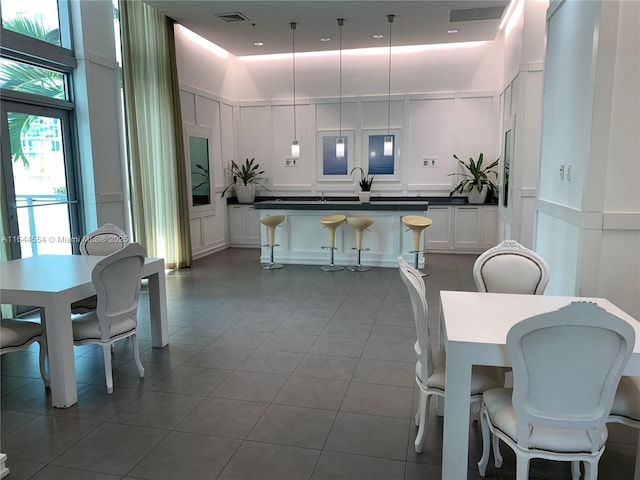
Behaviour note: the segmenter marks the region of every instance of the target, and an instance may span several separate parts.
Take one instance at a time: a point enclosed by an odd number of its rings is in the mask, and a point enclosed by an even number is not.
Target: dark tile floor
[[[341,479],[440,479],[442,423],[432,410],[423,454],[412,451],[416,428],[412,420],[417,398],[414,382],[413,323],[408,295],[396,269],[377,269],[364,273],[341,272],[325,273],[315,266],[288,266],[278,271],[259,270],[257,249],[230,249],[194,262],[193,268],[167,275],[170,346],[156,350],[149,346],[148,299],[143,288],[140,312],[140,335],[145,377],[139,380],[127,339],[118,345],[113,357],[115,392],[110,397],[105,391],[101,351],[93,346],[76,347],[79,404],[69,409],[53,409],[37,369],[37,347],[2,357],[1,451],[7,454],[11,480],[220,479],[300,480]],[[471,272],[474,255],[429,255],[430,276],[426,279],[433,337],[437,331],[438,295],[440,289],[474,290]],[[638,433],[626,426],[611,426],[609,443],[600,464],[600,480],[631,480]],[[534,460],[530,478],[543,479],[571,478],[568,465]],[[469,479],[480,479],[475,465],[482,451],[478,425],[470,425]],[[487,478],[514,479],[514,456],[504,445],[505,466],[498,471],[490,466]]]

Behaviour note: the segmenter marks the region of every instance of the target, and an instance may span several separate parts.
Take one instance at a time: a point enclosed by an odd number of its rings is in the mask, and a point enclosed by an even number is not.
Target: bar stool
[[[432,224],[432,220],[428,217],[415,215],[409,215],[402,217],[402,222],[413,231],[414,243],[414,249],[408,253],[415,253],[414,268],[418,270],[419,254],[426,254],[426,250],[420,250],[420,241],[423,230]],[[429,274],[424,272],[423,276],[427,276]]]
[[[366,218],[348,217],[345,221],[355,230],[356,238],[356,247],[353,249],[357,250],[357,261],[356,265],[347,267],[347,269],[353,272],[362,272],[371,270],[371,267],[361,266],[361,250],[369,250],[368,248],[364,249],[362,247],[362,241],[363,231],[374,223],[372,220]]]
[[[259,222],[267,227],[268,237],[268,244],[263,246],[270,248],[270,260],[269,264],[261,265],[261,268],[267,270],[278,269],[283,268],[283,265],[274,263],[274,247],[279,245],[275,244],[275,228],[284,221],[286,215],[273,215],[260,218]]]
[[[330,261],[329,265],[322,266],[320,270],[327,271],[339,271],[344,269],[344,267],[335,265],[334,262],[335,238],[336,229],[346,220],[346,215],[340,214],[334,214],[321,217],[320,219],[320,223],[329,230],[329,246],[323,246],[322,249],[330,249]]]

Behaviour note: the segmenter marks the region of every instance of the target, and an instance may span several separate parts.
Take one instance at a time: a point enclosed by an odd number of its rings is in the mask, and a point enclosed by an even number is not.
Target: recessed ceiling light
[[[319,39],[321,40],[319,41],[324,42],[328,42],[332,39],[329,37],[323,37]]]
[[[382,34],[375,34],[374,33],[373,38],[378,39],[384,38],[384,35]]]
[[[448,32],[446,33],[451,34],[458,33],[458,30],[456,29],[451,29],[446,31]]]
[[[265,44],[262,42],[254,42],[254,46],[262,46]]]

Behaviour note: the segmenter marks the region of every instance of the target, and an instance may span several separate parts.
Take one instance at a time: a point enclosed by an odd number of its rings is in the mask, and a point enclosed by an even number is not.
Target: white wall
[[[499,89],[503,75],[501,42],[480,42],[472,44],[427,47],[419,50],[394,49],[392,54],[391,109],[389,123],[387,118],[388,98],[388,49],[373,51],[344,51],[343,56],[343,81],[342,128],[354,134],[353,166],[364,165],[363,134],[372,129],[400,129],[399,172],[393,180],[377,179],[374,185],[374,195],[448,195],[454,178],[447,175],[457,170],[452,154],[457,153],[461,158],[476,157],[482,151],[489,160],[498,156]],[[356,188],[352,179],[334,181],[318,178],[318,131],[337,130],[340,126],[339,101],[338,51],[322,55],[296,54],[296,128],[302,156],[295,168],[285,167],[293,135],[293,81],[291,55],[237,58],[225,54],[179,25],[176,29],[176,44],[183,116],[186,125],[205,126],[202,119],[210,109],[201,99],[206,98],[229,108],[233,114],[229,121],[221,123],[219,137],[229,144],[233,135],[233,148],[223,148],[214,178],[217,192],[230,180],[221,173],[231,159],[242,161],[246,158],[255,158],[265,170],[272,195],[315,195],[322,191],[329,195],[355,195]],[[223,201],[215,198],[208,227],[217,230],[208,234],[213,241],[212,245],[199,244],[193,248],[204,253],[220,247],[224,237],[228,242]],[[203,220],[196,220],[192,212],[194,236],[201,239],[205,236]],[[420,165],[425,156],[438,158],[437,168],[426,168]]]
[[[504,60],[505,66],[504,89],[502,93],[502,127],[500,132],[501,156],[504,161],[504,135],[507,130],[512,130],[513,151],[510,166],[510,178],[508,206],[504,208],[503,197],[500,203],[500,214],[502,238],[510,238],[518,241],[529,248],[533,248],[533,239],[535,203],[538,175],[541,122],[542,70],[545,40],[545,17],[548,4],[547,0],[528,0],[519,3],[513,16],[504,29]],[[500,168],[502,182],[503,164]]]
[[[124,163],[120,98],[120,82],[115,53],[115,41],[112,4],[108,2],[70,2],[74,20],[73,25],[74,45],[78,66],[73,75],[80,165],[83,196],[83,206],[86,230],[90,231],[105,223],[113,223],[128,231],[128,211],[126,185],[126,169]]]
[[[567,2],[551,5],[548,23],[548,46],[545,70],[543,125],[539,197],[537,203],[538,222],[535,234],[539,250],[550,264],[552,275],[547,292],[553,294],[574,294],[607,298],[634,316],[640,317],[640,198],[638,190],[640,148],[637,133],[640,129],[639,57],[640,53],[640,6],[637,2],[611,1],[607,2]],[[559,166],[571,164],[571,178],[560,179]]]
[[[325,55],[297,54],[296,59],[296,100],[297,134],[302,150],[299,168],[284,168],[284,159],[288,156],[293,133],[293,93],[291,56],[223,57],[209,49],[206,43],[180,26],[176,29],[179,77],[183,90],[205,92],[237,106],[236,133],[237,156],[224,159],[256,158],[265,169],[277,193],[296,192],[315,193],[321,183],[317,177],[317,131],[339,129],[338,52],[332,52]],[[433,47],[410,53],[400,50],[392,54],[392,102],[390,126],[402,130],[402,179],[391,186],[380,183],[381,192],[436,194],[447,195],[453,179],[447,175],[456,169],[451,156],[455,153],[463,157],[476,156],[482,150],[489,159],[497,155],[497,123],[499,112],[496,102],[496,90],[502,77],[501,44],[494,42],[481,42],[463,46]],[[343,88],[342,129],[353,130],[356,144],[354,166],[362,163],[361,130],[387,128],[388,51],[381,48],[378,52],[346,51],[343,57]],[[339,182],[321,182],[325,191],[353,191],[353,187]],[[438,157],[438,168],[427,169],[416,167],[425,155]]]
[[[600,296],[609,298],[635,317],[640,319],[640,230],[640,134],[640,47],[640,2],[621,2],[618,18],[614,75],[612,80],[610,124],[606,144],[606,173],[603,179],[596,170],[590,177],[585,191],[603,190],[603,229],[594,284],[588,284],[589,291],[595,291]],[[600,164],[600,159],[596,157],[595,161]]]
[[[493,42],[478,42],[470,44],[450,44],[442,46],[428,46],[422,50],[392,49],[392,62],[391,94],[399,94],[446,92],[483,91],[495,90],[502,75],[502,49]],[[237,100],[288,100],[293,97],[292,62],[291,55],[240,57],[237,62],[243,66],[242,74],[238,79]],[[388,93],[388,49],[376,49],[368,51],[355,50],[343,52],[343,96],[374,96]],[[296,54],[296,95],[300,98],[330,98],[339,96],[339,52],[334,51],[323,54]]]

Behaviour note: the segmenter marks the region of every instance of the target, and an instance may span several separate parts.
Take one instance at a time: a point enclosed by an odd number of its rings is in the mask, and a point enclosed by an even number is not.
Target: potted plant
[[[468,196],[469,203],[477,204],[485,202],[488,193],[490,192],[492,196],[496,196],[497,191],[497,187],[493,180],[498,177],[495,168],[499,162],[499,158],[486,166],[483,165],[483,153],[481,152],[476,163],[471,156],[468,162],[461,161],[456,154],[452,155],[463,169],[463,173],[453,173],[448,176],[461,176],[462,178],[449,194],[451,196],[456,193],[462,194],[466,192]]]
[[[361,190],[358,194],[361,203],[369,203],[370,199],[372,185],[375,175],[371,175],[368,173],[365,174],[364,170],[360,167],[355,167],[351,170],[350,175],[353,175],[354,171],[358,170],[360,173],[360,178],[358,182]]]
[[[267,179],[262,176],[264,172],[254,158],[250,160],[247,158],[243,164],[236,163],[235,161],[231,160],[230,166],[224,169],[231,173],[233,177],[233,182],[227,185],[220,195],[222,199],[228,190],[233,186],[237,196],[239,203],[250,203],[254,202],[256,185],[259,185],[266,190],[270,190],[262,183]]]

